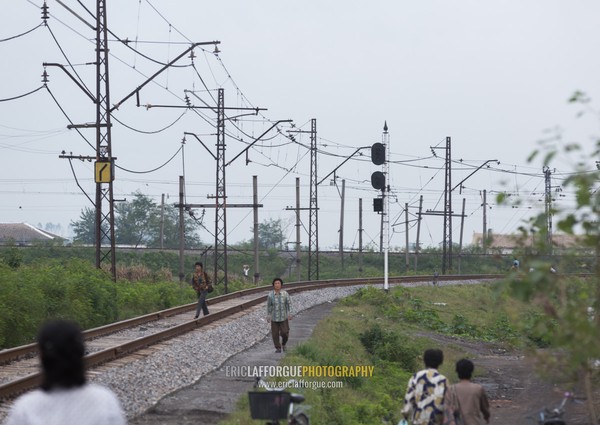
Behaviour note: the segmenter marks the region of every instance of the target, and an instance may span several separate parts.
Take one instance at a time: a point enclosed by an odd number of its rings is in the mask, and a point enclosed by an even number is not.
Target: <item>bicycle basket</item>
[[[282,419],[287,418],[290,401],[290,393],[281,391],[269,391],[265,392],[248,392],[251,417],[252,419],[271,420]]]

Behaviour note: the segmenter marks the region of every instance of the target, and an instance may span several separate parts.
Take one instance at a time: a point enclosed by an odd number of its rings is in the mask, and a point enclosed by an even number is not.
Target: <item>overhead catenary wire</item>
[[[256,144],[254,149],[267,159],[269,156],[276,157],[278,161],[274,162],[272,160],[260,161],[261,157],[256,161],[252,161],[256,165],[266,167],[273,167],[275,166],[285,171],[290,170],[297,171],[302,168],[298,166],[299,162],[295,162],[293,166],[285,168],[288,160],[288,149],[282,149],[277,152],[270,151],[274,154],[269,155],[269,151],[265,152],[266,149],[273,148],[283,148],[294,142],[288,142],[284,143],[279,143],[271,145],[267,143]],[[319,150],[319,155],[327,155],[333,157],[337,156],[342,157],[338,152],[332,152],[330,148],[322,145]],[[407,163],[402,164],[401,166],[406,166],[424,169],[434,169],[431,167],[423,167],[424,162],[418,162],[425,160],[423,159],[414,159],[412,165]],[[422,193],[422,188],[413,189],[412,193]],[[435,180],[433,176],[427,183],[431,185]],[[357,161],[367,161],[367,158],[356,158]],[[248,143],[238,137],[234,139],[244,143]],[[363,184],[368,187],[368,181],[362,180]],[[396,161],[389,161],[391,163],[400,165],[400,163]],[[149,0],[147,3],[153,7],[152,3]],[[219,57],[219,61],[224,67],[224,65]],[[176,43],[170,41],[169,45]],[[236,127],[235,122],[231,127]],[[126,127],[123,123],[115,120]],[[229,71],[227,73],[228,77],[230,77]],[[168,87],[166,86],[162,88],[168,89]],[[277,137],[277,135],[272,137],[273,139]],[[308,148],[305,144],[303,148]],[[336,142],[329,141],[329,143],[334,143]],[[205,56],[208,58],[211,56],[207,55]],[[144,133],[142,130],[138,132]],[[362,189],[366,191],[370,189]],[[152,134],[149,132],[145,134]],[[276,163],[280,161],[281,159],[281,163]],[[497,171],[501,173],[504,171]]]
[[[0,39],[0,43],[3,42],[7,42],[24,36],[30,33],[43,26],[44,26],[44,23],[41,23],[31,29],[19,34],[3,39]]]
[[[30,95],[36,93],[36,92],[45,88],[45,85],[43,85],[39,87],[26,93],[9,98],[0,99],[0,102],[4,102],[16,100]]]
[[[141,130],[128,125],[123,122],[117,118],[116,118],[114,113],[115,112],[111,113],[111,118],[115,120],[120,124],[126,128],[138,133],[145,134],[158,134],[167,130],[172,127],[183,118],[188,111],[184,109],[184,112],[172,122],[161,129],[149,131],[145,130]]]
[[[65,117],[69,122],[72,126],[74,124],[64,109],[58,101],[50,89],[47,85],[43,86],[45,87],[52,98],[58,107]],[[75,129],[77,132],[90,147],[95,150],[95,146],[87,139],[79,129],[75,127]]]
[[[183,147],[181,145],[178,150],[165,162],[159,166],[149,170],[143,171],[138,171],[130,170],[115,164],[115,168],[116,167],[124,171],[135,174],[148,174],[156,171],[164,167],[174,159],[180,151],[182,151]]]

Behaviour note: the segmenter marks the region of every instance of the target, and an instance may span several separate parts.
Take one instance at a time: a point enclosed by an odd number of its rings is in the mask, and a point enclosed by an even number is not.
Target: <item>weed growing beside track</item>
[[[310,405],[311,422],[331,424],[366,424],[397,423],[407,382],[413,372],[422,367],[421,355],[424,349],[433,346],[443,348],[446,359],[440,371],[452,380],[455,376],[453,368],[455,361],[467,354],[459,344],[442,345],[429,337],[434,334],[468,339],[473,344],[493,342],[508,349],[535,343],[535,338],[528,334],[530,327],[521,325],[530,316],[535,316],[536,308],[508,296],[498,284],[487,283],[475,285],[451,285],[440,287],[394,287],[388,293],[371,287],[359,290],[356,294],[339,302],[331,316],[316,327],[310,340],[298,346],[283,358],[281,364],[289,366],[349,366],[362,365],[373,366],[373,376],[317,377],[301,378],[310,381],[342,381],[342,387],[327,388],[323,385],[319,388],[291,389],[306,396],[306,404]],[[221,425],[242,425],[259,423],[250,419],[246,397],[241,397],[239,410]]]

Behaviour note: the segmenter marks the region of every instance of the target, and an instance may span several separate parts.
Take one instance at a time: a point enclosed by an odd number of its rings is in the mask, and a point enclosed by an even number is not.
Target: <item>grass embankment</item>
[[[82,328],[87,329],[172,307],[194,302],[198,299],[188,282],[174,282],[168,274],[153,273],[141,266],[123,267],[123,271],[129,278],[113,282],[110,275],[84,260],[71,259],[40,262],[35,265],[23,265],[14,269],[0,262],[0,349],[7,348],[34,342],[40,324],[49,319],[62,318],[76,321]],[[229,284],[229,293],[250,286],[242,281],[231,280]],[[215,290],[209,297],[217,296],[224,292],[223,285],[216,285]]]
[[[334,424],[397,424],[407,383],[413,372],[422,368],[422,351],[430,346],[443,348],[446,360],[440,369],[447,377],[454,377],[453,363],[466,354],[458,345],[441,346],[426,336],[434,334],[444,334],[489,341],[495,341],[511,345],[518,342],[517,334],[508,316],[521,316],[529,309],[525,305],[504,295],[491,284],[437,287],[394,288],[389,293],[373,288],[363,289],[353,296],[339,302],[328,319],[318,324],[310,340],[290,351],[282,360],[281,365],[319,366],[349,366],[364,365],[373,366],[373,375],[369,377],[326,378],[327,381],[343,381],[342,388],[291,389],[305,395],[312,423]],[[221,425],[240,425],[261,423],[250,419],[248,400],[244,395],[240,400],[238,410]],[[323,378],[300,378],[309,381],[322,381]]]

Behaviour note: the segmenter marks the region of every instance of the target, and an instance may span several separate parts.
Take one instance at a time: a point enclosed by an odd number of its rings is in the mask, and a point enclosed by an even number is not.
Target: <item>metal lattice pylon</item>
[[[106,0],[98,0],[97,4],[96,25],[96,71],[97,76],[96,95],[96,161],[106,163],[111,167],[111,178],[109,182],[103,183],[96,183],[96,195],[95,199],[96,215],[95,231],[96,239],[96,266],[100,268],[103,262],[109,261],[112,277],[116,281],[115,234],[114,229],[113,186],[112,179],[113,161],[111,143],[111,130],[109,84],[109,70],[108,61],[109,53],[107,33]]]
[[[452,271],[452,195],[451,172],[451,138],[446,136],[445,175],[444,204],[444,221],[443,244],[442,274],[446,274],[447,271]]]
[[[552,253],[553,224],[552,221],[552,195],[551,176],[552,172],[549,167],[544,167],[543,170],[545,178],[545,204],[546,234],[546,248],[551,255]]]
[[[311,119],[311,130],[310,134],[311,140],[311,159],[310,182],[310,201],[309,212],[310,216],[309,223],[309,236],[308,269],[308,280],[319,280],[319,261],[318,257],[319,253],[318,242],[318,201],[317,190],[318,186],[317,171],[317,138],[316,119]]]
[[[214,282],[219,283],[223,282],[227,292],[227,237],[226,214],[226,189],[225,156],[225,131],[224,98],[224,89],[218,88],[218,95],[217,120],[217,156],[216,165],[215,230],[215,246],[214,269]]]

